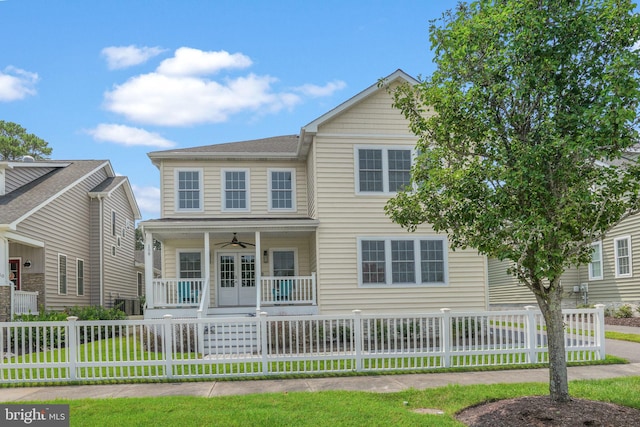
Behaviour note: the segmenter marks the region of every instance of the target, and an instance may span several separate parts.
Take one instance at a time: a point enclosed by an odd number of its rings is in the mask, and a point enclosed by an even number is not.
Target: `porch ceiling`
[[[187,239],[197,237],[202,237],[205,232],[209,232],[211,240],[220,239],[230,239],[233,233],[238,233],[239,240],[247,240],[253,237],[253,233],[259,231],[265,237],[272,235],[284,235],[290,236],[299,235],[306,235],[316,230],[319,224],[318,220],[307,218],[258,219],[250,218],[243,218],[241,219],[164,219],[145,221],[140,224],[145,232],[151,232],[155,240],[178,239]]]

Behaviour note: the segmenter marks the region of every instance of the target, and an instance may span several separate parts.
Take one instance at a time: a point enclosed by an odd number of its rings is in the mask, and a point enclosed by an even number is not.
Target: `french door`
[[[253,306],[256,304],[255,261],[255,254],[251,253],[218,253],[218,306]]]

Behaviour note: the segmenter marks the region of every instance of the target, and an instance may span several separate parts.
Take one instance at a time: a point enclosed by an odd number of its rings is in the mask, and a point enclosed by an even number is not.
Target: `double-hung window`
[[[222,202],[224,211],[249,211],[249,171],[245,169],[228,169],[222,171],[223,198]]]
[[[364,147],[359,147],[355,147],[356,169],[356,193],[395,193],[404,189],[410,186],[410,174],[412,163],[412,148]]]
[[[360,284],[364,286],[381,285],[397,286],[412,285],[446,285],[448,281],[447,274],[447,246],[446,239],[441,237],[426,237],[422,238],[403,239],[387,238],[358,238]]]
[[[183,252],[179,252],[179,278],[202,278],[202,269],[201,260],[202,256],[201,252],[197,251],[189,252],[185,251]]]
[[[269,210],[288,211],[295,211],[295,169],[269,169],[268,173],[269,179]]]
[[[592,243],[592,254],[591,261],[589,264],[589,280],[603,280],[603,271],[602,248],[602,241]]]
[[[614,239],[615,272],[616,278],[632,277],[632,269],[631,236],[626,236]]]
[[[203,211],[203,194],[202,169],[180,169],[176,171],[176,203],[177,211]]]

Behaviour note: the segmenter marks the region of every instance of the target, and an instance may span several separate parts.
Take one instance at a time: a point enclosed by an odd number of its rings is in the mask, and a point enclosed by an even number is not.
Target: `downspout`
[[[103,202],[103,196],[98,196],[99,206],[99,216],[100,220],[99,229],[99,281],[99,305],[104,308],[104,241],[104,220],[103,215],[104,211]]]

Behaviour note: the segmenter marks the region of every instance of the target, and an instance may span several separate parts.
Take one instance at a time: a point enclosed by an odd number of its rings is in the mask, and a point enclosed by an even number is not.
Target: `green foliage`
[[[78,320],[123,320],[127,318],[126,314],[122,311],[116,308],[109,309],[99,306],[86,306],[82,307],[74,306],[76,307],[67,308],[65,312],[67,316],[74,316],[78,317]]]
[[[629,318],[633,317],[633,310],[631,306],[627,304],[621,306],[614,312],[613,317],[618,318]]]
[[[71,307],[62,312],[40,310],[39,314],[28,314],[15,316],[14,321],[19,322],[55,322],[66,321],[69,316],[76,316],[80,320],[94,321],[99,320],[122,320],[126,319],[126,314],[120,310],[114,308],[108,309],[98,306],[90,306],[88,307]],[[12,339],[15,339],[18,346],[22,347],[23,343],[28,348],[33,350],[47,348],[55,348],[65,341],[66,332],[65,327],[61,326],[57,327],[47,326],[31,328],[12,329]],[[89,342],[99,338],[105,338],[114,336],[114,329],[103,326],[82,328],[79,337],[81,342]]]
[[[36,159],[44,159],[51,155],[52,150],[46,141],[32,134],[27,133],[26,129],[20,125],[12,122],[7,122],[0,119],[0,158],[3,160],[17,160],[24,156],[28,155],[32,156]]]
[[[395,104],[410,122],[410,128],[418,138],[418,157],[412,171],[413,189],[400,193],[386,204],[386,213],[397,223],[410,230],[427,221],[435,231],[447,233],[452,248],[474,248],[484,255],[514,262],[510,272],[535,295],[548,327],[553,400],[568,401],[568,392],[561,311],[562,289],[559,278],[567,267],[590,262],[593,241],[601,238],[611,227],[640,210],[640,163],[621,157],[639,141],[640,50],[632,48],[640,38],[640,17],[629,0],[585,0],[573,3],[544,0],[481,0],[468,4],[463,3],[430,24],[430,35],[436,69],[430,77],[414,86],[389,87]]]

